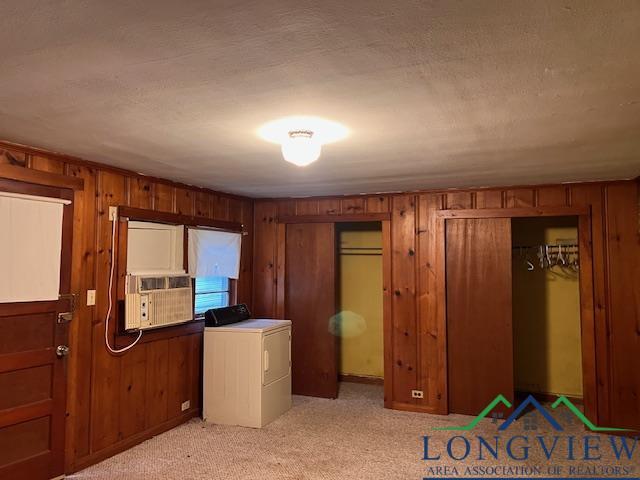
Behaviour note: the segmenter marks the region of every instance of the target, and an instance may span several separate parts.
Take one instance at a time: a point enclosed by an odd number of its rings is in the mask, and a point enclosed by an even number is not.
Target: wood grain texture
[[[531,188],[524,188],[520,189],[508,190],[505,193],[505,208],[523,208],[531,207],[535,206],[535,189]]]
[[[398,195],[392,197],[391,240],[392,325],[391,340],[393,355],[393,401],[407,403],[416,403],[411,394],[412,390],[417,389],[418,371],[418,343],[416,289],[416,197],[412,195]]]
[[[338,386],[337,353],[337,337],[340,327],[335,323],[336,303],[336,266],[335,247],[336,241],[334,224],[306,223],[286,225],[285,296],[285,318],[290,319],[292,323],[292,390],[294,394],[331,398],[336,398]]]
[[[640,348],[640,239],[637,223],[638,216],[637,185],[634,181],[623,185],[614,185],[606,187],[606,219],[609,290],[609,383],[608,387],[610,392],[609,419],[611,426],[640,430],[640,370],[638,363]]]
[[[64,205],[62,217],[62,247],[60,255],[60,279],[59,292],[61,296],[58,300],[9,303],[0,303],[0,328],[2,332],[0,343],[0,381],[2,389],[2,399],[0,409],[0,478],[50,478],[57,477],[64,473],[65,437],[66,431],[67,357],[57,358],[55,351],[56,347],[68,344],[68,324],[59,322],[58,314],[71,311],[71,300],[62,296],[71,293],[71,278],[74,216],[74,204]],[[2,179],[0,190],[68,199],[74,193],[70,190],[10,181]]]
[[[66,157],[39,151],[35,156],[26,148],[11,151],[27,168],[0,162],[0,175],[18,175],[20,179],[34,183],[55,183],[62,179],[69,188],[78,189],[74,197],[74,233],[72,253],[71,290],[78,295],[78,306],[70,326],[70,345],[72,353],[69,357],[67,417],[65,449],[65,469],[68,473],[105,458],[159,432],[197,415],[200,404],[200,337],[189,332],[184,342],[167,338],[144,343],[125,355],[113,356],[107,353],[104,344],[104,321],[107,305],[106,297],[109,271],[111,224],[107,219],[108,205],[128,205],[132,207],[174,213],[180,210],[194,214],[197,208],[206,209],[204,198],[224,197],[228,207],[221,216],[245,224],[240,278],[238,282],[238,299],[250,304],[252,295],[253,229],[253,200],[185,186],[73,158],[66,163]],[[86,306],[86,292],[90,289],[97,289],[97,306]],[[182,369],[169,371],[169,365],[175,365],[174,352],[169,347],[170,341],[182,346],[175,353]],[[181,412],[181,398],[191,400],[191,407],[185,412]],[[213,208],[210,204],[207,217],[212,218]],[[169,416],[169,397],[173,414]]]
[[[254,244],[253,269],[253,314],[257,317],[274,317],[276,313],[276,273],[275,269],[276,261],[276,254],[277,230],[276,217],[278,212],[276,203],[271,202],[257,202],[254,207],[254,235],[257,240]]]
[[[69,336],[69,345],[74,355],[69,356],[68,373],[67,428],[65,455],[67,471],[72,467],[73,459],[90,454],[91,386],[91,368],[93,353],[91,341],[95,306],[87,306],[86,291],[95,288],[96,202],[97,182],[96,172],[91,168],[77,165],[67,165],[67,175],[83,179],[84,189],[74,195],[74,230],[71,283],[71,291],[79,295],[73,320],[70,325]]]
[[[436,308],[432,307],[438,303],[437,278],[437,248],[436,237],[437,219],[436,212],[441,207],[443,199],[441,195],[433,195],[423,194],[418,197],[418,220],[417,241],[418,263],[418,307],[420,352],[439,352],[446,348],[445,342],[445,333],[440,327]],[[442,413],[446,413],[446,403],[445,386],[441,381],[442,377],[441,373],[446,367],[441,356],[436,355],[422,354],[419,360],[421,364],[420,388],[424,392],[425,403],[442,409]]]
[[[154,186],[154,197],[153,208],[157,211],[176,213],[175,202],[175,187],[161,183],[156,183]]]
[[[445,298],[444,231],[444,219],[435,217],[450,205],[471,206],[468,210],[451,210],[457,215],[475,216],[484,214],[488,217],[552,215],[558,216],[584,214],[591,216],[591,245],[593,280],[592,297],[594,314],[597,381],[597,419],[602,424],[608,424],[611,409],[608,398],[611,393],[609,362],[610,310],[611,298],[632,298],[631,289],[638,288],[635,282],[621,282],[618,276],[631,266],[620,267],[627,257],[622,248],[608,248],[607,229],[611,215],[605,207],[608,188],[629,188],[629,192],[635,191],[635,201],[631,192],[616,201],[616,207],[637,212],[638,198],[637,182],[609,182],[548,186],[499,188],[491,189],[423,192],[417,198],[417,227],[414,231],[398,220],[390,224],[390,233],[397,241],[410,243],[412,235],[416,237],[416,303],[418,335],[405,346],[385,347],[385,358],[402,358],[407,353],[416,352],[419,371],[415,380],[410,377],[395,388],[403,391],[417,387],[424,392],[424,399],[395,399],[394,391],[387,394],[385,404],[392,408],[411,409],[436,413],[447,413],[446,352],[446,304],[439,299]],[[276,228],[266,228],[256,235],[255,259],[259,258],[263,265],[276,264],[279,246]],[[318,197],[318,215],[300,215],[299,220],[305,220],[315,216],[317,221],[342,221],[346,212],[326,210],[342,204],[344,197]],[[254,276],[254,290],[269,292],[263,298],[262,311],[276,311],[277,299],[270,287],[275,275],[270,271],[268,275]],[[256,200],[256,213],[267,203],[273,205],[279,215],[292,222],[296,220],[295,199]],[[385,335],[386,343],[396,330],[400,332],[406,320],[394,312],[392,328]],[[404,274],[399,263],[405,261],[396,252],[389,262],[390,270]],[[378,196],[365,196],[365,212],[353,216],[357,218],[373,211],[371,205]],[[395,292],[401,283],[394,278],[389,285],[390,292],[394,294],[393,303],[397,303]],[[610,271],[607,266],[610,261],[616,262],[614,268],[616,280],[609,281]],[[388,382],[400,382],[390,373],[384,373]],[[630,349],[633,345],[625,345],[624,355],[636,355]],[[416,194],[404,194],[393,197],[412,197]],[[636,215],[636,232],[639,227]]]
[[[451,219],[446,221],[446,256],[447,326],[449,412],[476,416],[500,393],[512,403],[514,398],[512,311],[511,228],[511,219]],[[504,412],[504,408],[495,409]]]
[[[195,215],[195,192],[192,191],[185,188],[175,188],[175,213],[182,215],[193,216]]]

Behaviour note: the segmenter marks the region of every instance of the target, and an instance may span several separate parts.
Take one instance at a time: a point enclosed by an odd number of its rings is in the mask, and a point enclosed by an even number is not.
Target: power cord
[[[108,296],[109,305],[105,320],[105,343],[108,350],[111,354],[118,354],[123,353],[131,349],[138,343],[142,336],[143,331],[139,330],[137,338],[129,345],[120,349],[116,349],[111,346],[109,342],[109,324],[113,302],[112,294],[113,284],[113,279],[115,267],[115,243],[116,229],[117,215],[113,218],[111,218],[112,225],[111,248],[111,259]]]

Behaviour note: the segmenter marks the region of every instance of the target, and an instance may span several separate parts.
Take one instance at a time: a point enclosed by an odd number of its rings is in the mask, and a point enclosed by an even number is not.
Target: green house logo
[[[530,394],[500,426],[497,430],[502,431],[507,430],[519,417],[525,409],[530,406],[536,409],[549,424],[557,431],[563,431],[563,427],[556,421],[546,408],[545,408]],[[457,426],[435,427],[434,430],[443,431],[470,431],[474,429],[480,421],[489,415],[498,405],[503,405],[510,409],[513,405],[506,397],[500,394],[481,411],[469,424],[461,426]],[[632,431],[628,429],[608,427],[601,427],[597,426],[592,422],[565,396],[560,396],[550,407],[555,410],[562,405],[567,407],[573,415],[579,419],[588,429],[594,432],[617,432]]]

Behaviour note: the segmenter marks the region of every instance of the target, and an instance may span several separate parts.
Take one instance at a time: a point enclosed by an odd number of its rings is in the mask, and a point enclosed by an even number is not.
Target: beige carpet
[[[499,460],[457,462],[446,458],[445,443],[450,437],[461,433],[432,431],[432,427],[467,424],[472,417],[453,415],[446,417],[382,409],[382,387],[344,383],[337,401],[304,397],[294,397],[294,406],[287,414],[261,430],[205,424],[196,419],[70,477],[76,479],[164,479],[169,480],[208,479],[418,479],[435,476],[428,466],[457,466],[459,476],[464,476],[464,467],[475,465],[548,466],[540,451],[532,449],[529,461]],[[633,462],[619,462],[610,455],[608,436],[601,438],[603,460],[596,462],[573,462],[565,460],[553,461],[554,465],[627,466],[636,470],[630,476],[638,476],[640,452],[636,452]],[[521,419],[509,429],[509,436],[523,434],[531,436],[548,434],[553,431],[540,420],[537,430],[526,430],[533,425]],[[441,461],[423,461],[422,435],[430,435],[433,449],[443,454]],[[478,434],[491,438],[497,434],[497,425],[486,419],[468,437]],[[577,435],[576,455],[582,455],[581,441],[585,430],[575,424],[558,435]]]

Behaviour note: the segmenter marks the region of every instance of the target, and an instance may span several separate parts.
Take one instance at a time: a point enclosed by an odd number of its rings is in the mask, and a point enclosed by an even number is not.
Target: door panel
[[[513,403],[514,391],[513,368],[511,238],[511,221],[507,218],[492,219],[452,219],[446,221],[446,269],[449,412],[476,416],[500,393]],[[496,410],[506,414],[507,408],[496,408]]]
[[[290,334],[288,329],[266,335],[263,339],[263,353],[264,357],[263,381],[263,385],[268,385],[288,375],[290,370]]]
[[[287,224],[286,229],[285,254],[285,318],[292,320],[292,389],[294,394],[331,398],[337,398],[337,339],[333,333],[332,318],[336,314],[335,299],[335,231],[333,223],[308,223],[306,224]]]
[[[57,346],[67,346],[68,328],[66,321],[58,321],[59,314],[72,311],[72,303],[69,294],[73,210],[71,204],[63,207],[60,282],[60,298],[56,300],[12,303],[0,303],[0,391],[2,395],[0,402],[0,480],[10,479],[15,480],[25,479],[34,480],[50,479],[63,474],[66,382],[66,363],[64,355],[56,355]],[[22,192],[20,182],[0,181],[3,190],[43,196],[72,199],[72,191],[30,185]]]

